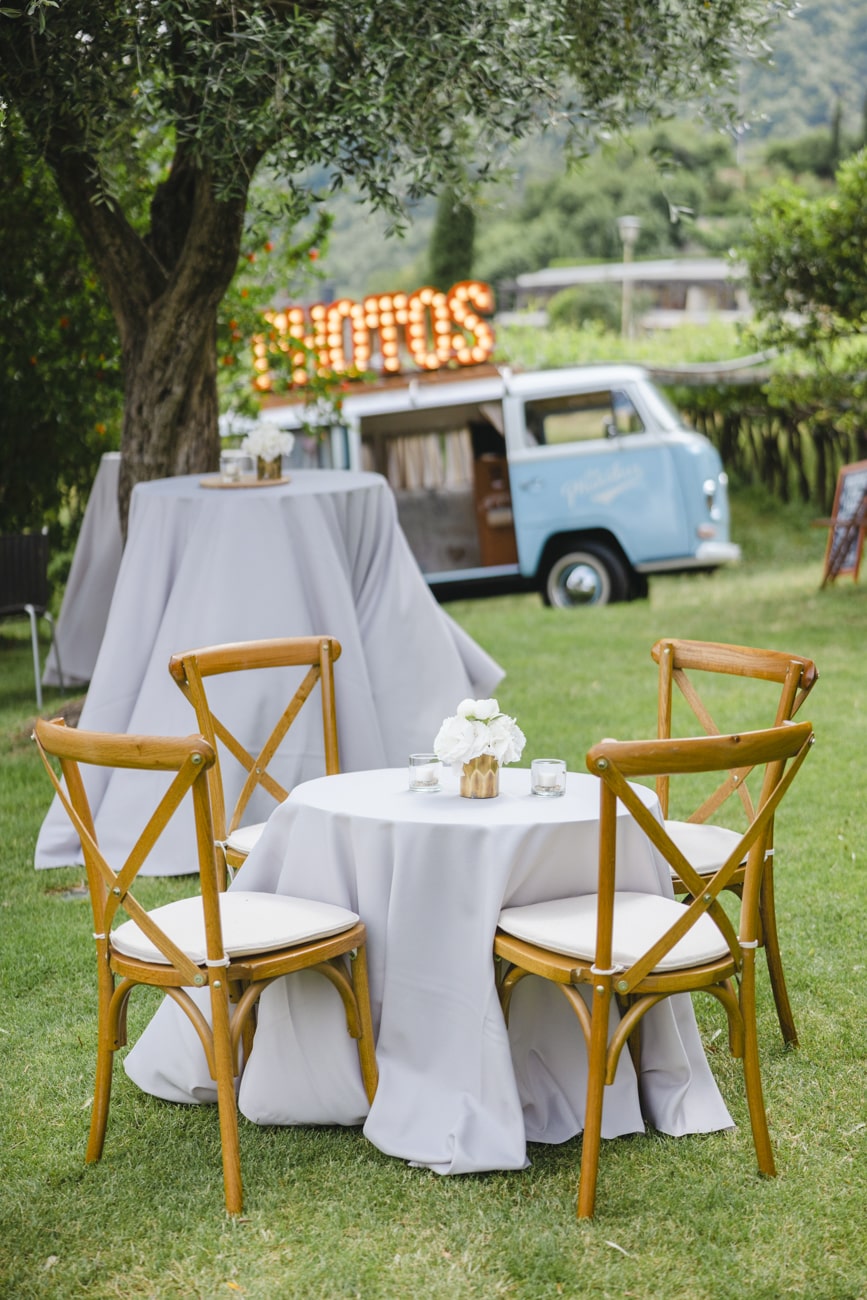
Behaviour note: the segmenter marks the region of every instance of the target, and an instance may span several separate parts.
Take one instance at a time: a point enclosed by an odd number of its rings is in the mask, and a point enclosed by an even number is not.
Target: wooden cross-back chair
[[[235,1084],[241,1065],[241,1049],[251,1043],[255,1008],[262,991],[276,979],[300,970],[317,970],[333,984],[344,1003],[348,1032],[356,1039],[363,1083],[371,1101],[378,1085],[367,976],[365,927],[354,912],[331,904],[264,893],[220,890],[207,776],[215,761],[214,749],[200,736],[181,738],[102,734],[66,728],[60,720],[36,721],[34,737],[50,779],[81,840],[92,907],[97,960],[98,1022],[96,1076],[86,1162],[95,1162],[102,1154],[109,1109],[114,1053],[127,1042],[127,1001],[136,985],[154,985],[174,1000],[191,1022],[199,1038],[217,1092],[226,1208],[232,1214],[242,1213],[242,1196]],[[79,764],[166,772],[168,786],[122,865],[111,865],[100,850]],[[201,893],[148,911],[135,898],[136,878],[165,828],[189,797],[194,805],[195,843],[191,837],[189,871],[198,873]],[[189,992],[196,989],[209,991],[210,1022]],[[48,758],[60,759],[61,782]]]
[[[333,667],[341,652],[340,642],[330,636],[311,636],[240,642],[200,648],[171,656],[169,672],[194,709],[198,728],[218,755],[210,773],[211,797],[216,838],[224,863],[224,874],[241,866],[264,829],[264,822],[244,824],[244,816],[255,791],[263,789],[279,804],[290,793],[273,776],[267,768],[315,687],[320,686],[325,774],[330,775],[340,772]],[[256,754],[250,753],[233,732],[213,710],[205,682],[212,677],[263,669],[304,668],[309,669],[278,717],[274,727]],[[235,804],[227,812],[220,746],[238,762],[246,774]]]
[[[818,679],[816,664],[808,658],[777,651],[719,643],[663,638],[652,647],[651,654],[659,666],[658,711],[658,736],[665,739],[673,734],[675,686],[689,707],[686,726],[691,733],[697,720],[705,734],[719,734],[719,729],[701,693],[696,679],[705,674],[766,682],[777,687],[772,707],[760,721],[777,726],[794,718]],[[750,768],[740,767],[727,772],[721,782],[684,821],[669,820],[670,780],[667,773],[657,778],[656,789],[670,835],[696,862],[702,874],[712,874],[728,853],[738,832],[709,821],[735,793],[743,806],[742,815],[750,820],[755,812],[748,782]],[[782,1036],[787,1046],[797,1046],[798,1038],[787,990],[777,928],[774,886],[773,836],[771,832],[760,903],[761,937]],[[728,887],[738,894],[742,887],[744,870],[737,870]],[[674,876],[675,893],[688,892],[683,882]],[[740,712],[741,725],[754,726]]]
[[[528,974],[551,980],[566,996],[583,1032],[588,1055],[588,1079],[577,1213],[582,1218],[594,1213],[605,1087],[613,1082],[620,1055],[627,1041],[640,1064],[640,1023],[645,1013],[662,999],[677,993],[705,991],[718,999],[727,1013],[730,1051],[743,1061],[744,1082],[759,1170],[773,1176],[775,1168],[763,1100],[756,1027],[755,953],[759,940],[759,897],[774,814],[797,773],[814,739],[811,724],[804,722],[736,735],[631,742],[603,741],[587,753],[587,768],[600,778],[600,825],[598,893],[508,908],[501,913],[493,950],[499,962],[498,989],[506,1018],[514,989]],[[764,764],[764,781],[748,828],[711,878],[700,874],[628,782],[633,779],[668,774],[704,773]],[[691,901],[680,901],[651,893],[617,891],[615,874],[618,799],[691,892]],[[731,922],[718,897],[746,859],[738,925]],[[609,1015],[613,1000],[620,1005],[621,1019],[609,1042]],[[581,985],[590,989],[589,1005],[580,994]]]

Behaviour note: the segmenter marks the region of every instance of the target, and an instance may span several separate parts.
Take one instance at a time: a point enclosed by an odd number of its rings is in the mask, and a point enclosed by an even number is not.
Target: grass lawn
[[[573,1217],[581,1137],[559,1147],[533,1146],[529,1170],[445,1179],[382,1155],[356,1130],[259,1128],[240,1120],[246,1214],[231,1222],[223,1210],[217,1115],[212,1108],[172,1106],[140,1093],[117,1066],[105,1154],[97,1166],[84,1166],[95,1042],[93,949],[88,904],[79,895],[81,868],[34,872],[33,845],[51,793],[28,736],[33,715],[32,671],[25,623],[0,626],[0,822],[5,866],[0,898],[0,979],[4,993],[0,1032],[0,1295],[9,1299],[87,1297],[391,1298],[586,1297],[854,1300],[867,1296],[867,1020],[858,994],[867,968],[864,937],[867,876],[862,755],[867,726],[867,584],[845,580],[820,591],[824,532],[809,528],[809,513],[735,498],[733,534],[745,550],[741,567],[715,575],[654,579],[648,601],[577,614],[546,610],[533,595],[455,603],[449,611],[506,669],[499,704],[517,717],[528,737],[527,754],[556,753],[580,770],[587,747],[602,736],[647,737],[655,728],[656,678],[649,647],[663,634],[770,646],[812,656],[822,676],[806,707],[819,739],[776,823],[778,919],[801,1048],[784,1053],[766,977],[760,974],[760,1036],[767,1104],[780,1177],[758,1178],[739,1072],[721,1045],[722,1018],[711,999],[697,1001],[697,1014],[714,1071],[738,1126],[734,1132],[672,1139],[655,1134],[603,1143],[596,1219],[579,1223]],[[188,881],[148,880],[141,891],[149,905],[180,895]],[[145,1023],[155,1003],[141,991],[130,1006],[131,1035]],[[45,714],[64,702],[49,690]]]

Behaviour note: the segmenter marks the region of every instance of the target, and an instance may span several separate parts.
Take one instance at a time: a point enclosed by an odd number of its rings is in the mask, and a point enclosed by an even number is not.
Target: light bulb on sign
[[[306,311],[297,306],[264,314],[272,328],[269,337],[258,336],[254,350],[257,389],[261,390],[270,383],[268,356],[278,351],[291,357],[293,383],[301,387],[309,381],[310,352],[317,354],[319,371],[337,373],[367,368],[375,350],[371,335],[375,332],[383,370],[391,375],[402,370],[402,342],[416,367],[429,372],[453,362],[466,365],[485,361],[493,352],[494,332],[480,314],[493,309],[493,296],[488,286],[479,281],[461,281],[444,293],[427,284],[411,295],[404,293],[368,295],[359,303],[344,297],[331,304],[313,303]]]

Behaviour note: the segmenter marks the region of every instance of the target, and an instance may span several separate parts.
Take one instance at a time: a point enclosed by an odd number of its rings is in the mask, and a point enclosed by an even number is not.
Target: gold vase
[[[277,480],[281,478],[282,474],[282,457],[278,456],[267,460],[260,456],[257,456],[257,478],[260,480]]]
[[[491,755],[484,754],[464,764],[460,780],[460,795],[467,798],[493,798],[499,794],[499,761]]]

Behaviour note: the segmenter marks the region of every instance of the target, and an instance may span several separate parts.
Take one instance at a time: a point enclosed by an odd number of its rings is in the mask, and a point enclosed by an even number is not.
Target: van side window
[[[617,390],[599,391],[528,401],[525,408],[526,429],[537,444],[551,445],[600,439],[618,435],[643,432],[643,424],[632,402],[624,392]]]

